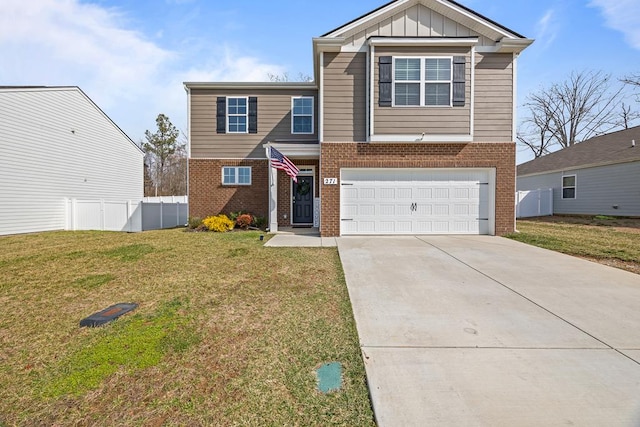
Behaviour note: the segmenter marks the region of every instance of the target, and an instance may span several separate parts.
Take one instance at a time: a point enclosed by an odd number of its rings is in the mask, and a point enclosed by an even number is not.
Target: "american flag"
[[[270,149],[271,166],[277,169],[282,170],[293,179],[293,181],[297,183],[297,174],[299,173],[299,169],[285,156],[272,146]]]

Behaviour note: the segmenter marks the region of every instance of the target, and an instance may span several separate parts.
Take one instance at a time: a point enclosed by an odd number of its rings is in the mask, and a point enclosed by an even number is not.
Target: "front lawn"
[[[526,243],[564,253],[585,258],[600,263],[640,274],[640,219],[626,219],[603,217],[585,217],[558,216],[532,219],[521,219],[517,221],[517,228],[519,232],[506,237]]]
[[[324,248],[264,248],[257,232],[214,234],[168,230],[134,234],[91,232],[56,232],[0,238],[0,425],[311,425],[374,425],[353,317],[337,250]],[[78,328],[82,318],[118,302],[138,302],[138,309],[104,328]],[[336,361],[344,366],[342,390],[324,395],[317,391],[315,369],[323,363]]]

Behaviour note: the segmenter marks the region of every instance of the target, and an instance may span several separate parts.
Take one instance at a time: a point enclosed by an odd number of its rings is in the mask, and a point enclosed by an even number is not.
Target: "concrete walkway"
[[[337,247],[337,242],[335,237],[320,237],[320,234],[317,228],[284,228],[265,243],[266,247]]]
[[[380,426],[640,426],[640,276],[612,268],[501,238],[485,236],[434,236],[430,237],[345,237],[337,239],[354,313],[376,417]]]

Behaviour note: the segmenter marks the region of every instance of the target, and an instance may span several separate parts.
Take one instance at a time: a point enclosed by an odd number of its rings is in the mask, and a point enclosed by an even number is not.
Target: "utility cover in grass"
[[[127,313],[137,308],[138,304],[134,303],[120,303],[111,306],[103,310],[85,318],[80,321],[80,327],[98,327],[110,322]]]
[[[334,362],[330,363],[326,363],[317,368],[316,373],[318,380],[318,390],[323,393],[327,393],[340,390],[342,382],[342,365],[338,362]]]

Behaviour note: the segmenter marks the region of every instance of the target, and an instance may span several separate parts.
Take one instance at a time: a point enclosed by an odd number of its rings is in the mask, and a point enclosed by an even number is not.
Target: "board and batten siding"
[[[513,142],[513,89],[514,79],[513,54],[488,54],[476,53],[475,78],[475,100],[474,141],[479,142]]]
[[[374,135],[411,135],[424,133],[428,135],[470,135],[470,98],[471,90],[470,49],[466,47],[392,47],[377,47],[375,51],[374,78]],[[439,106],[417,107],[379,107],[379,60],[381,56],[404,57],[419,57],[466,56],[465,77],[465,107],[443,107]]]
[[[340,53],[324,53],[324,83],[323,87],[324,99],[324,141],[339,142],[361,142],[366,141],[366,93],[367,89],[366,78],[366,53],[355,53],[344,52]]]
[[[517,187],[518,191],[534,190],[540,188],[553,188],[553,205],[555,214],[611,215],[616,216],[640,216],[640,187],[637,183],[640,172],[640,161],[624,163],[536,175],[517,178]],[[562,177],[570,175],[576,175],[576,199],[562,199]]]
[[[382,17],[382,19],[365,29],[352,34],[344,34],[347,38],[345,45],[351,47],[361,47],[369,37],[376,36],[401,37],[478,37],[480,46],[494,46],[495,41],[480,34],[432,9],[420,4],[418,4],[391,15]]]
[[[19,90],[15,89],[0,90],[0,122],[2,149],[0,162],[0,235],[65,229],[65,198],[123,201],[129,200],[138,201],[143,198],[143,153],[79,88],[43,88]]]
[[[285,89],[206,89],[192,88],[190,98],[191,105],[190,158],[233,159],[261,159],[266,158],[265,150],[263,144],[280,140],[303,142],[317,142],[318,116],[318,98],[317,90]],[[216,105],[218,97],[257,97],[257,134],[241,133],[217,133]],[[297,96],[313,96],[315,101],[314,110],[314,134],[291,134],[291,110],[292,98]]]

